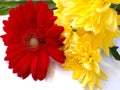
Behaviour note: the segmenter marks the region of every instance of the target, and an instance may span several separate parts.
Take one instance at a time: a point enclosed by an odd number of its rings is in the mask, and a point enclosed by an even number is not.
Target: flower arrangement
[[[6,34],[1,36],[3,40],[5,45],[8,46],[6,51],[7,57],[6,55],[5,60],[9,62],[9,68],[12,68],[14,73],[17,73],[20,78],[21,76],[24,80],[28,75],[32,74],[33,80],[38,80],[36,79],[43,80],[46,76],[46,75],[50,61],[50,57],[51,57],[58,62],[62,63],[62,67],[65,70],[73,70],[73,78],[81,82],[83,87],[88,86],[92,90],[96,87],[102,88],[100,81],[102,79],[106,80],[107,78],[104,72],[100,69],[99,65],[102,61],[101,53],[102,49],[106,56],[110,56],[110,52],[117,59],[115,60],[120,60],[120,56],[117,50],[118,46],[114,46],[114,40],[112,39],[119,37],[120,14],[120,0],[77,0],[79,1],[73,0],[58,0],[26,1],[22,0],[18,1],[14,1],[0,1],[1,5],[0,8],[0,14],[3,15],[7,14],[9,10],[9,16],[8,20],[3,20],[4,26],[3,28]]]

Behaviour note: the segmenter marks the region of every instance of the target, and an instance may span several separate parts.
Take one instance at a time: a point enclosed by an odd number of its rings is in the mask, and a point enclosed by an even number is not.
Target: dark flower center
[[[29,40],[29,45],[33,48],[37,47],[39,44],[39,43],[38,39],[37,39],[33,37]]]
[[[44,40],[40,40],[39,44],[40,42],[40,45],[44,45],[45,43],[45,41]]]

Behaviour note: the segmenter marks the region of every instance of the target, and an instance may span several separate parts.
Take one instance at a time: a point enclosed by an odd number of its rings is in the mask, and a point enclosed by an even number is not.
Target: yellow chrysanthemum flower
[[[100,70],[98,63],[102,62],[101,61],[101,57],[100,52],[101,48],[103,49],[106,55],[109,55],[109,47],[111,47],[114,45],[113,38],[119,37],[118,36],[119,32],[118,29],[118,25],[120,25],[119,19],[120,21],[120,16],[117,15],[116,11],[110,8],[111,3],[119,3],[119,0],[78,0],[76,3],[76,0],[53,0],[56,4],[57,8],[54,12],[55,16],[57,16],[56,24],[64,26],[64,31],[62,34],[63,37],[66,37],[66,40],[64,42],[64,47],[63,49],[66,56],[66,59],[65,64],[63,64],[64,69],[71,70],[73,70],[73,78],[78,80],[81,82],[82,82],[83,87],[87,85],[89,86],[90,90],[93,90],[94,86],[96,86],[101,88],[101,85],[99,80],[100,78],[105,79],[106,79],[106,77],[104,73]]]
[[[108,30],[103,31],[103,30],[98,34],[96,35],[92,32],[87,32],[83,30],[78,30],[77,32],[80,37],[83,33],[83,32],[91,36],[91,44],[93,47],[94,48],[102,48],[106,55],[109,56],[109,47],[113,47],[114,45],[113,37],[114,39],[116,37],[117,38],[119,34],[119,31],[117,30],[114,32],[112,32]]]
[[[76,3],[76,0],[53,0],[56,4],[58,7],[59,12],[61,9],[61,13],[62,13],[66,16],[70,18],[72,20],[71,25],[74,28],[83,28],[87,31],[92,31],[96,34],[100,32],[102,30],[100,29],[105,29],[107,28],[105,27],[110,27],[106,29],[110,30],[113,31],[117,29],[117,19],[115,15],[116,15],[116,12],[110,8],[111,3],[117,3],[120,1],[116,0],[78,0]],[[110,15],[108,16],[106,18],[106,15]],[[115,17],[112,19],[110,18]],[[100,26],[101,28],[99,28]],[[107,22],[104,22],[105,21]]]
[[[99,80],[100,78],[105,79],[106,79],[106,78],[105,74],[101,71],[98,64],[101,60],[100,52],[99,48],[95,49],[91,48],[94,46],[91,45],[92,39],[92,37],[88,34],[83,34],[83,36],[78,36],[76,32],[73,32],[71,35],[71,44],[66,48],[65,49],[66,60],[64,65],[63,63],[63,67],[67,70],[73,70],[73,78],[78,80],[83,83],[82,84],[83,88],[84,87],[87,85],[89,86],[90,90],[93,90],[94,86],[96,86],[100,88],[102,87]]]
[[[55,10],[55,15],[58,16],[59,22],[59,24],[57,21],[57,24],[65,26],[65,34],[68,34],[68,32],[67,28],[69,27],[69,31],[72,26],[72,29],[79,30],[83,30],[83,29],[88,32],[92,32],[97,36],[99,40],[97,42],[100,40],[101,41],[103,41],[97,46],[103,48],[104,52],[105,50],[106,55],[109,55],[109,47],[111,47],[115,44],[113,42],[113,38],[119,37],[118,36],[118,30],[119,18],[115,10],[111,9],[110,7],[111,3],[118,3],[118,0],[78,0],[76,3],[76,0],[52,0],[57,4],[55,5],[59,6],[57,10]],[[58,9],[62,7],[62,9]],[[67,27],[66,29],[66,25],[67,23]],[[64,22],[65,24],[65,25],[63,24]],[[70,32],[69,33],[70,35]]]

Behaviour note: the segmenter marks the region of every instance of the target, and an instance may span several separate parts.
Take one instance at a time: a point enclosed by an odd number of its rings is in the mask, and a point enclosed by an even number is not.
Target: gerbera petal
[[[25,55],[25,53],[21,52],[21,54],[17,54],[17,56],[15,57],[11,57],[9,60],[9,68],[13,68],[16,64],[17,62],[18,64],[19,60],[21,60]]]
[[[42,51],[40,55],[38,55],[38,68],[37,75],[39,80],[43,80],[46,76],[48,68],[50,61],[49,57],[45,51],[43,51],[43,53]]]
[[[35,9],[36,13],[37,16],[39,12],[42,8],[43,10],[44,4],[42,2],[38,2],[36,5]]]
[[[48,9],[48,5],[45,3],[40,4],[42,3],[40,2],[38,2],[36,6],[36,9],[37,21],[38,30],[43,30],[44,29],[48,30],[54,23],[54,21],[55,21],[57,17],[55,16],[53,16],[53,10],[52,9]],[[40,18],[43,17],[45,18]],[[40,9],[40,7],[41,7],[41,8]]]
[[[22,29],[21,30],[22,32],[24,28],[24,30],[27,29],[28,26],[27,26],[25,22],[22,21],[24,21],[23,17],[23,13],[21,12],[21,8],[23,8],[23,6],[19,6],[14,9],[11,9],[9,14],[10,14],[9,20],[8,18],[9,23],[12,23],[9,25],[13,25],[11,26],[16,25],[15,27],[20,28],[18,30]],[[23,18],[20,18],[21,17]],[[14,30],[15,30],[15,29],[14,28]]]
[[[44,29],[42,28],[45,28],[45,26],[44,26],[47,21],[48,23],[48,17],[46,17],[50,15],[49,14],[48,5],[45,3],[40,4],[42,3],[40,2],[38,2],[36,6],[36,10],[37,18],[37,26],[40,31]],[[42,8],[41,6],[42,4]],[[40,7],[41,7],[41,8],[40,9]],[[41,17],[42,17],[42,18],[41,19]],[[43,18],[44,17],[46,18]]]
[[[11,52],[7,52],[7,56],[5,58],[6,61],[9,61],[9,68],[13,68],[16,63],[25,55],[24,50],[25,49],[20,48],[18,49],[14,50],[16,51]]]
[[[57,39],[52,38],[47,38],[46,40],[48,46],[49,44],[49,47],[53,47],[54,48],[55,47],[56,48],[60,47],[57,45],[59,44]]]
[[[49,47],[54,48],[59,48],[63,46],[63,44],[64,38],[58,39],[60,40],[53,38],[47,38],[46,41],[48,43],[46,43]]]
[[[31,0],[30,2],[27,2],[24,7],[25,8],[21,8],[22,10],[23,16],[26,23],[29,28],[36,28],[37,26],[36,21],[36,17],[34,4]],[[32,12],[32,13],[31,14],[31,12]]]
[[[59,41],[59,47],[62,47],[64,45],[63,42],[65,39],[66,38],[60,38]]]
[[[20,48],[18,49],[13,52],[7,52],[6,50],[7,56],[6,55],[5,60],[8,60],[18,56],[15,55],[19,55],[21,52],[21,55],[24,51],[24,49],[22,48]]]
[[[13,45],[17,43],[21,44],[22,40],[21,41],[21,37],[16,37],[16,38],[13,36],[9,34],[10,35],[7,34],[5,35],[2,36],[2,37],[5,45],[9,45],[13,44]]]
[[[32,62],[31,69],[32,76],[34,79],[35,80],[40,79],[38,80],[43,80],[46,76],[47,70],[49,65],[50,59],[49,61],[49,57],[45,52],[41,52],[37,57],[35,56]]]
[[[62,32],[63,32],[64,28],[60,26],[54,25],[48,30],[47,30],[45,34],[47,35],[45,36],[52,37],[59,37]]]
[[[54,23],[54,22],[57,18],[57,16],[53,16],[53,10],[48,11],[50,12],[49,15],[50,19],[49,17],[49,23],[48,21],[46,25],[48,26],[46,27],[50,27],[55,24]]]
[[[24,57],[20,59],[19,60],[15,65],[13,68],[13,73],[18,73],[20,71],[27,61],[27,59],[28,61],[30,57],[27,57],[30,55],[27,54],[25,55],[24,56]],[[21,68],[21,66],[22,66],[22,67]]]
[[[28,54],[27,54],[25,58],[23,58],[24,63],[22,64],[22,67],[20,69],[18,73],[18,76],[21,77],[25,78],[26,77],[26,75],[28,76],[30,74],[30,66],[31,66],[31,61],[32,61],[33,57]],[[28,73],[26,73],[27,71]],[[28,72],[29,71],[29,72]],[[29,74],[28,74],[29,73]]]
[[[17,22],[14,23],[14,22],[10,20],[6,21],[8,20],[4,20],[3,23],[5,26],[3,28],[5,32],[9,33],[14,35],[14,34],[18,35],[22,35],[22,32],[23,34],[26,28],[24,29],[20,29],[22,28],[14,24]],[[21,33],[19,33],[20,30]],[[14,29],[13,30],[13,28],[14,28]]]
[[[29,76],[29,75],[31,71],[29,68],[28,71],[27,69],[22,78],[24,79]]]
[[[64,51],[61,51],[56,48],[48,48],[48,52],[52,58],[54,58],[57,62],[62,63],[66,62],[65,61],[65,56],[63,52]]]
[[[37,67],[38,65],[37,56],[35,56],[32,61],[31,66],[31,70],[32,76],[34,80],[37,80]]]
[[[9,47],[7,47],[7,49],[6,53],[8,53],[16,51],[18,49],[20,49],[24,46],[21,44],[16,44],[12,45],[9,45]]]

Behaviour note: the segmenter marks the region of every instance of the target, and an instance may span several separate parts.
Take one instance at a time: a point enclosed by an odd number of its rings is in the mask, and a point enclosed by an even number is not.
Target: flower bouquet
[[[34,80],[41,80],[45,79],[49,67],[50,59],[51,57],[59,63],[61,63],[61,67],[65,70],[69,70],[73,71],[73,76],[72,78],[81,82],[83,87],[87,86],[92,90],[96,87],[102,88],[100,81],[101,79],[106,80],[107,78],[106,74],[101,70],[99,65],[103,60],[101,53],[105,53],[106,57],[112,55],[116,60],[120,60],[119,49],[119,45],[114,43],[114,38],[119,38],[120,12],[120,0],[62,0],[41,0],[36,1],[28,0],[29,1],[23,0],[10,0],[2,1],[0,0],[0,15],[10,14],[8,20],[3,20],[4,26],[3,28],[6,34],[0,36],[7,47],[5,60],[9,62],[9,68],[13,69],[13,73],[17,73],[18,76],[24,79],[31,74]]]

